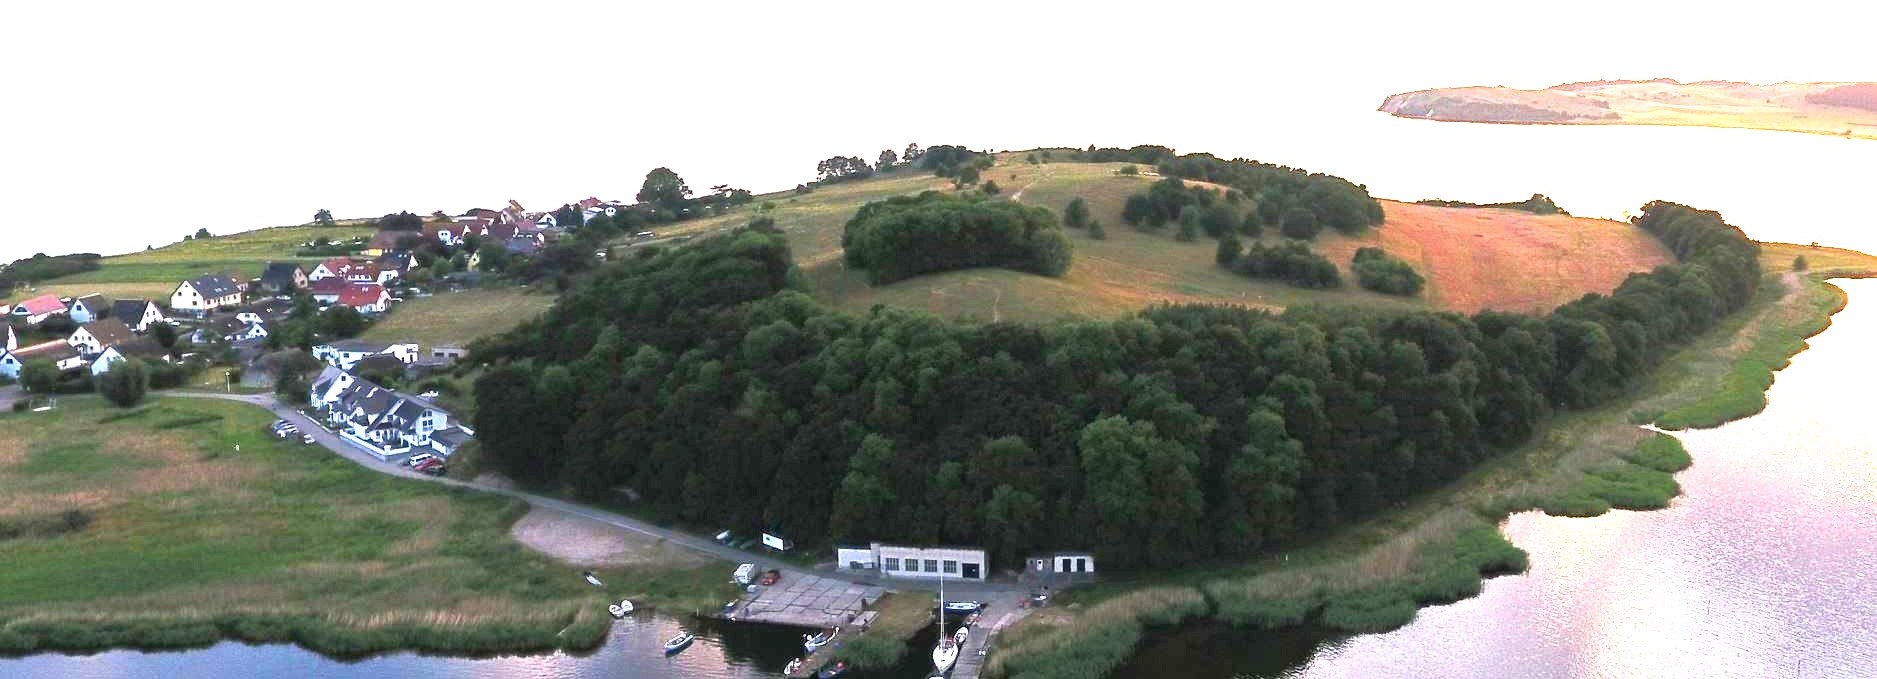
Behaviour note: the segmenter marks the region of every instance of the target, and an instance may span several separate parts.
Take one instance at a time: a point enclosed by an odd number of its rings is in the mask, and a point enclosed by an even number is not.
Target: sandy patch
[[[615,567],[654,564],[687,564],[699,562],[700,557],[658,540],[595,520],[536,507],[514,524],[510,533],[516,540],[534,550],[574,565],[593,567]]]

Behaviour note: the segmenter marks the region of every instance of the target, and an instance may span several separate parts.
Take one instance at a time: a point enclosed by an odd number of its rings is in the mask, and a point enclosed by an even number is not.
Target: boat
[[[944,602],[943,589],[944,580],[941,575],[938,602],[939,642],[932,651],[931,655],[936,671],[942,675],[950,670],[956,662],[959,652],[959,647],[945,631],[945,615],[948,605]]]
[[[628,599],[623,599],[615,605],[621,610],[621,614],[629,614],[635,611],[635,605]]]
[[[841,676],[846,673],[847,667],[844,661],[836,661],[836,662],[820,670],[816,675],[817,679],[833,679]]]
[[[618,604],[609,604],[608,609],[609,613],[617,619],[624,617],[627,611]]]
[[[963,623],[966,626],[970,626],[975,627],[981,618],[982,612],[974,612],[967,616]]]
[[[792,660],[785,666],[784,673],[786,675],[793,675],[800,669],[804,662],[803,658],[797,658]]]
[[[586,581],[595,586],[603,586],[603,584],[596,576],[593,571],[585,571],[583,575]]]
[[[944,611],[952,613],[974,613],[979,611],[982,607],[982,603],[974,601],[956,601],[952,602],[945,602],[944,607]]]
[[[664,651],[667,655],[674,654],[684,649],[694,641],[695,637],[691,633],[680,633],[663,644]]]
[[[953,637],[955,645],[961,648],[965,645],[969,637],[969,628],[961,626],[954,634]]]
[[[803,634],[805,652],[811,654],[831,641],[840,632],[839,628],[830,628],[813,635]]]

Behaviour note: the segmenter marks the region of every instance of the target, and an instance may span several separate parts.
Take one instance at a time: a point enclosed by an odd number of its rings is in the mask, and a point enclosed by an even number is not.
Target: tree
[[[1241,243],[1235,234],[1228,232],[1219,238],[1218,245],[1215,256],[1215,260],[1219,265],[1229,267],[1237,260],[1242,251]]]
[[[980,173],[978,169],[975,165],[966,165],[957,169],[957,175],[954,181],[955,186],[960,189],[975,184],[979,181]]]
[[[1089,221],[1088,231],[1090,238],[1097,240],[1105,240],[1106,236],[1105,229],[1099,219]]]
[[[880,527],[885,525],[888,517],[892,516],[897,495],[888,484],[887,471],[894,463],[894,446],[892,441],[876,434],[868,434],[863,440],[859,451],[849,459],[846,473],[835,492],[830,529],[837,539],[863,540],[880,533]]]
[[[905,150],[901,155],[901,159],[908,164],[916,163],[924,154],[917,143],[909,143]]]
[[[390,231],[404,231],[417,232],[423,229],[423,218],[408,211],[403,211],[398,213],[387,214],[376,220],[376,226],[379,230]]]
[[[99,377],[95,385],[96,390],[113,404],[121,408],[133,407],[143,399],[149,387],[149,377],[145,364],[139,359],[132,358],[117,361]]]
[[[20,383],[28,391],[34,393],[49,393],[56,387],[60,377],[60,372],[54,363],[47,359],[33,359],[25,362],[20,369]]]
[[[197,232],[193,235],[195,239],[206,239],[212,237],[211,233],[205,228],[199,228]]]
[[[334,226],[336,223],[330,210],[322,208],[316,211],[314,218],[314,222],[317,226],[326,227]]]
[[[364,330],[367,324],[366,319],[356,310],[350,307],[341,305],[335,305],[320,313],[318,321],[319,330],[323,335],[342,338],[348,338],[355,337]]]
[[[158,322],[151,326],[151,334],[158,343],[166,349],[175,347],[178,337],[175,327],[166,322]]]
[[[1805,271],[1809,269],[1809,262],[1803,255],[1799,255],[1794,258],[1791,266],[1794,271]]]
[[[1063,216],[1065,225],[1074,228],[1086,228],[1089,218],[1089,211],[1084,197],[1076,196],[1064,208]]]
[[[692,191],[681,177],[667,167],[660,167],[648,172],[635,200],[675,214],[682,211],[688,204]]]
[[[998,195],[1001,191],[1001,187],[998,186],[994,180],[988,180],[982,185],[981,189],[984,194],[992,196]]]
[[[1139,174],[1138,168],[1132,164],[1122,165],[1117,172],[1119,175],[1126,176],[1135,176]]]
[[[1287,237],[1302,240],[1313,240],[1321,229],[1316,216],[1309,208],[1299,205],[1288,209],[1283,213],[1280,231]]]
[[[1176,239],[1183,242],[1191,242],[1197,239],[1201,229],[1201,209],[1194,204],[1183,209],[1179,218],[1179,227],[1176,235]]]
[[[512,255],[504,246],[497,244],[480,250],[478,256],[478,269],[485,272],[496,273],[506,272],[510,267]]]
[[[879,156],[876,167],[880,171],[884,172],[892,169],[898,162],[898,156],[892,149],[882,150]]]
[[[859,179],[863,179],[871,175],[873,170],[865,161],[857,157],[834,156],[819,162],[817,166],[818,181],[828,183]]]

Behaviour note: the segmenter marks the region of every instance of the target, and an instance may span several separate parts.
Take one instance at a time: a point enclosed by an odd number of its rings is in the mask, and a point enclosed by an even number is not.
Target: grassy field
[[[1384,308],[1436,307],[1465,311],[1487,308],[1540,312],[1591,291],[1608,292],[1628,274],[1668,261],[1667,253],[1642,231],[1615,221],[1540,216],[1514,211],[1441,208],[1385,201],[1388,220],[1383,227],[1355,237],[1326,232],[1315,246],[1343,268],[1349,283],[1340,290],[1307,290],[1236,275],[1214,264],[1216,241],[1178,242],[1170,232],[1142,233],[1125,225],[1119,217],[1124,200],[1159,178],[1117,174],[1123,163],[1026,163],[1021,153],[1005,154],[982,178],[996,182],[1008,198],[1058,211],[1079,195],[1106,228],[1106,240],[1091,239],[1083,230],[1068,229],[1076,250],[1075,264],[1064,278],[1049,278],[988,267],[923,276],[879,287],[867,285],[863,273],[845,269],[839,241],[848,218],[865,202],[931,189],[950,189],[948,181],[909,169],[866,181],[833,185],[802,196],[789,192],[760,196],[751,206],[660,230],[661,235],[707,234],[745,224],[763,209],[784,230],[814,295],[838,307],[860,313],[878,303],[923,309],[940,315],[988,320],[1039,321],[1069,316],[1115,317],[1163,302],[1221,303],[1276,309],[1304,303],[1342,303]],[[1347,273],[1355,249],[1376,244],[1406,259],[1431,280],[1422,297],[1400,299],[1359,289]]]
[[[112,410],[96,399],[72,399],[51,414],[0,414],[0,524],[40,528],[0,544],[0,651],[202,645],[227,637],[269,642],[292,641],[326,653],[349,654],[396,648],[483,652],[597,645],[608,627],[604,601],[630,594],[653,606],[690,607],[718,600],[723,579],[718,567],[601,569],[609,590],[587,586],[576,568],[529,551],[509,537],[509,527],[526,509],[517,501],[380,475],[321,450],[277,442],[265,434],[268,412],[242,404],[167,398],[133,411]]]
[[[1740,363],[1764,364],[1767,353],[1794,353],[1804,345],[1790,340],[1821,331],[1839,306],[1821,301],[1841,298],[1842,292],[1817,277],[1774,273],[1751,305],[1666,361],[1640,384],[1632,396],[1597,409],[1557,415],[1531,443],[1489,460],[1453,484],[1310,544],[1248,563],[1217,565],[1067,591],[1058,600],[1081,606],[1079,613],[1036,616],[1024,620],[988,666],[986,677],[1014,676],[1045,658],[1107,658],[1139,637],[1136,593],[1150,587],[1160,598],[1202,593],[1214,617],[1237,624],[1260,626],[1294,625],[1313,619],[1326,626],[1360,632],[1385,630],[1411,622],[1418,606],[1463,598],[1478,592],[1481,576],[1524,569],[1524,556],[1498,533],[1496,523],[1508,513],[1536,508],[1567,515],[1599,513],[1611,506],[1660,507],[1675,491],[1669,471],[1687,463],[1632,422],[1652,414],[1697,407],[1721,420],[1750,416],[1757,408],[1708,405]],[[1023,671],[1025,677],[1059,676],[1050,673]]]
[[[315,227],[307,226],[267,228],[208,239],[184,241],[147,251],[103,258],[99,270],[56,279],[55,283],[63,289],[83,289],[85,284],[167,284],[163,297],[181,280],[206,273],[228,272],[244,278],[258,277],[266,261],[296,260],[316,264],[321,258],[295,258],[294,253],[302,244],[320,237],[341,240],[374,233],[372,227],[356,226]]]
[[[416,342],[426,349],[439,344],[455,344],[461,346],[481,337],[505,332],[547,310],[557,298],[552,294],[520,288],[489,288],[453,293],[440,292],[428,298],[413,298],[394,305],[391,312],[365,332],[361,337],[367,340],[389,342]]]
[[[858,636],[842,645],[839,654],[821,654],[823,661],[844,660],[859,668],[884,668],[894,666],[907,651],[907,641],[920,630],[935,624],[933,600],[926,592],[886,593],[871,608],[879,613],[869,628]]]

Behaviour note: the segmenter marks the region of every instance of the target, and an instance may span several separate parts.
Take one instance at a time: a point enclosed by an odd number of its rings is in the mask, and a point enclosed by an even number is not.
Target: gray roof
[[[138,358],[161,359],[169,353],[154,339],[143,337],[113,346],[118,353],[128,358]]]
[[[300,264],[292,262],[270,262],[266,264],[260,279],[263,283],[278,285],[292,284],[295,280],[295,272],[303,270]]]
[[[378,353],[388,349],[390,345],[357,339],[344,339],[328,343],[324,345],[340,351],[349,352]]]
[[[13,352],[16,357],[23,362],[33,359],[45,359],[57,362],[82,356],[77,348],[62,340],[55,340],[28,347],[21,347]]]
[[[217,298],[232,295],[238,293],[240,289],[240,283],[226,274],[211,274],[197,277],[187,282],[201,295],[206,298]]]
[[[142,299],[119,299],[112,303],[109,315],[127,323],[140,321],[150,302]]]
[[[108,313],[109,309],[106,300],[101,294],[94,293],[79,297],[74,300],[74,305],[78,303],[82,302],[92,314],[97,315]]]
[[[454,450],[473,438],[468,433],[457,427],[451,427],[431,433],[431,438],[443,444],[446,448]]]

